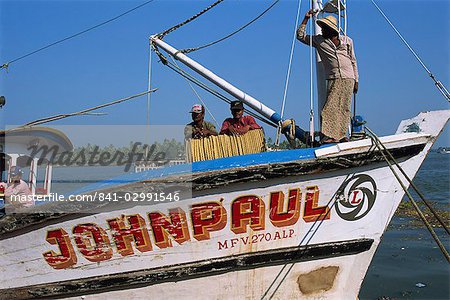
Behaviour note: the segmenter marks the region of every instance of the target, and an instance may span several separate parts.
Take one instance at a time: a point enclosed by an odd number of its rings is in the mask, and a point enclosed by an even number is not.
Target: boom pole
[[[220,88],[244,103],[259,113],[266,118],[277,124],[283,121],[280,115],[272,109],[268,107],[258,100],[239,89],[200,64],[179,51],[162,40],[158,36],[154,35],[150,37],[150,42],[163,50],[182,63],[194,71]],[[295,137],[304,142],[305,137],[305,132],[296,126]],[[283,128],[283,133],[291,131],[290,125],[288,125]]]
[[[211,71],[163,41],[156,36],[151,36],[150,40],[166,52],[185,65],[222,89],[243,102],[268,119],[278,124],[281,119],[280,115],[273,110],[262,103],[258,100],[242,91],[230,83],[220,77]]]

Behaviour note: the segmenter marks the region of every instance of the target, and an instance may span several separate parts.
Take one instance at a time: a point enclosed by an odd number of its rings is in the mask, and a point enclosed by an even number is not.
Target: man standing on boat
[[[313,36],[306,35],[306,25],[315,12],[310,9],[306,14],[302,23],[297,31],[297,39],[308,45],[312,44],[317,50],[319,55],[322,60],[327,80],[327,99],[320,113],[321,123],[322,143],[331,143],[347,140],[346,133],[350,122],[351,114],[350,110],[352,93],[357,93],[358,89],[358,75],[357,64],[352,39],[347,36],[340,36],[336,18],[331,15],[316,21],[322,30],[322,34]]]
[[[198,139],[214,135],[214,137],[218,135],[216,128],[213,124],[204,120],[205,114],[205,109],[203,105],[198,104],[194,104],[190,112],[191,113],[193,122],[190,123],[185,126],[184,133],[186,139]]]
[[[229,118],[225,119],[220,130],[220,134],[233,135],[242,135],[246,133],[250,130],[256,129],[260,129],[262,127],[256,123],[255,119],[251,116],[243,116],[244,110],[244,106],[242,101],[231,101],[230,108],[233,118]]]

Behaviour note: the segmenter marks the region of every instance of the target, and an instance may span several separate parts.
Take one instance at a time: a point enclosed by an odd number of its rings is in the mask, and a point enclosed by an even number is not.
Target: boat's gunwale
[[[376,163],[375,167],[379,167],[379,164],[384,162],[382,155],[373,150],[366,155],[360,154],[360,158],[356,159],[354,154],[341,157],[321,158],[307,161],[297,161],[281,164],[271,164],[249,168],[234,168],[232,172],[226,173],[217,171],[201,173],[194,177],[183,178],[192,180],[191,185],[193,196],[200,191],[209,191],[229,185],[226,176],[229,175],[240,179],[232,181],[235,184],[262,181],[266,182],[269,179],[290,177],[299,180],[298,176],[305,176],[312,174],[316,176],[330,176],[331,172],[343,169],[346,164],[348,169],[366,167],[372,163]],[[73,219],[83,215],[90,215],[111,210],[118,210],[117,204],[111,205],[101,203],[100,207],[97,208],[90,206],[88,210],[83,212],[77,206],[78,212],[69,213],[70,209],[59,206],[51,207],[51,205],[70,205],[70,203],[46,203],[39,207],[38,213],[31,213],[32,208],[24,212],[28,213],[12,215],[8,215],[0,219],[0,240],[11,238],[34,229],[43,227],[48,222],[57,222],[57,218],[66,218]],[[399,160],[411,157],[419,154],[425,147],[427,143],[415,145],[408,145],[395,149],[391,149],[394,157]],[[131,184],[118,186],[122,191],[129,189]],[[105,189],[101,192],[108,193],[115,192],[110,189]],[[147,183],[161,183],[163,181],[148,181]],[[139,205],[132,202],[126,202],[130,205]],[[177,178],[167,178],[172,181]],[[217,175],[223,179],[219,181]],[[179,184],[186,184],[186,182],[179,182]],[[67,211],[62,214],[61,211]]]
[[[73,194],[79,194],[88,193],[101,190],[109,190],[112,188],[124,187],[141,182],[155,182],[172,181],[183,176],[188,178],[195,179],[216,174],[225,174],[229,172],[234,172],[242,170],[248,170],[261,168],[272,165],[305,164],[324,161],[329,158],[337,158],[345,156],[362,154],[371,151],[373,148],[372,140],[367,139],[343,143],[331,144],[324,147],[268,152],[231,157],[174,166],[161,169],[151,170],[119,176],[112,179],[93,184],[79,190],[73,192]],[[383,137],[382,140],[387,149],[392,149],[419,145],[427,143],[431,136],[427,134],[411,133],[405,133]]]

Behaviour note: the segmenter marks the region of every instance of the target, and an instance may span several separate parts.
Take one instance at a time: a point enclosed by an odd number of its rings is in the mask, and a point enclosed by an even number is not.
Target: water
[[[66,194],[77,190],[88,185],[99,181],[113,178],[125,174],[124,166],[91,166],[89,167],[54,167],[53,172],[52,188],[51,190],[53,193]],[[78,180],[74,180],[74,178],[78,178]],[[132,170],[128,171],[132,173]]]
[[[450,299],[450,270],[449,265],[423,224],[420,228],[408,226],[408,219],[394,217],[376,253],[362,286],[359,297],[361,299],[378,299],[383,296],[395,299]],[[430,153],[416,176],[414,181],[426,198],[437,203],[438,208],[448,210],[450,195],[450,155],[446,154]],[[443,229],[436,229],[437,233],[445,245],[450,249],[450,240]]]

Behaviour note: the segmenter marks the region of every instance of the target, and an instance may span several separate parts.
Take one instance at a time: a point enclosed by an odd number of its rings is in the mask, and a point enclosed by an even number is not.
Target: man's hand
[[[239,132],[234,127],[230,126],[228,129],[231,134],[231,135],[235,136],[239,135]]]
[[[304,18],[301,24],[302,25],[306,25],[311,17],[318,12],[312,9],[310,10],[306,13]]]
[[[240,131],[241,136],[242,135],[247,133],[250,129],[252,127],[249,125],[244,126]]]
[[[317,13],[317,10],[311,9],[305,14],[305,18],[310,18]]]
[[[353,93],[356,94],[357,94],[358,90],[358,82],[355,82],[354,87]]]
[[[229,128],[231,134],[236,136],[238,135],[242,135],[246,134],[250,129],[251,127],[250,125],[246,125],[241,128],[237,129],[232,127],[230,127],[230,130]]]
[[[217,133],[205,128],[204,127],[203,132],[204,136],[216,136],[217,134]]]
[[[195,127],[193,128],[192,137],[195,138],[199,138],[203,137],[203,128]]]

